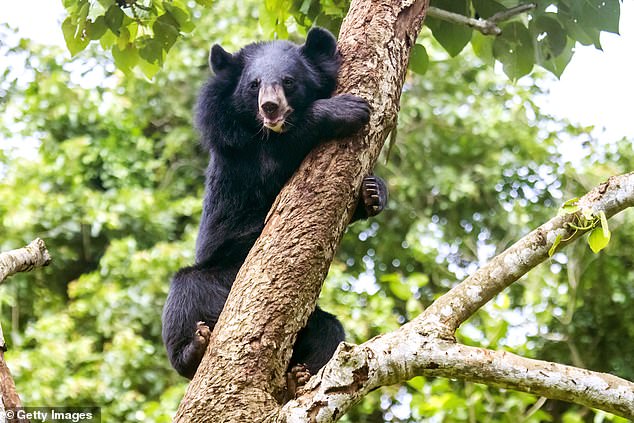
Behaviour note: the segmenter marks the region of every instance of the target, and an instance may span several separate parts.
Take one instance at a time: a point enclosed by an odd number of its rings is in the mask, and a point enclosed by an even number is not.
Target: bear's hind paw
[[[380,213],[387,205],[387,188],[383,180],[373,175],[370,175],[363,178],[361,196],[365,210],[368,217],[374,216]]]
[[[197,325],[196,331],[194,335],[194,342],[199,350],[202,346],[203,350],[208,345],[211,335],[211,329],[207,326],[205,322],[199,321]]]

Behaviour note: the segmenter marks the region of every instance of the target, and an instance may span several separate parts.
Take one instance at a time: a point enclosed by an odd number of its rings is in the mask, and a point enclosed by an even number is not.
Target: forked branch
[[[415,319],[393,332],[376,337],[358,346],[348,344],[342,345],[328,365],[309,382],[301,396],[283,407],[281,421],[296,422],[330,422],[342,415],[358,400],[375,388],[405,381],[418,375],[429,375],[456,378],[523,391],[597,408],[628,418],[634,418],[634,383],[609,375],[554,363],[528,359],[501,351],[494,351],[457,344],[452,336],[459,325],[500,292],[547,258],[549,250],[559,234],[566,235],[566,244],[579,237],[584,231],[572,230],[569,225],[575,215],[556,216],[526,236],[436,301]],[[578,200],[579,214],[590,209],[594,215],[603,211],[608,218],[634,204],[634,173],[612,177]]]

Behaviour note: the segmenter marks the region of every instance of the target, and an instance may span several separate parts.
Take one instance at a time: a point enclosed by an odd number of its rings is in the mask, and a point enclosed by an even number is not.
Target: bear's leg
[[[174,361],[172,361],[177,371],[183,376],[192,379],[204,354],[211,335],[211,330],[205,322],[199,321],[196,325],[196,329],[191,340],[181,351],[179,357],[174,357]],[[169,360],[173,360],[171,356]]]
[[[330,360],[340,342],[345,341],[345,333],[341,324],[335,316],[322,310],[318,306],[309,318],[307,325],[299,332],[293,351],[289,368],[293,368],[297,365],[304,365],[309,372],[314,375]]]
[[[213,328],[223,307],[229,292],[225,284],[225,277],[224,272],[217,272],[211,269],[198,268],[194,266],[181,269],[174,277],[170,289],[163,311],[162,322],[162,335],[169,359],[172,365],[181,375],[191,379],[194,375],[205,351]]]
[[[373,175],[369,175],[363,178],[359,200],[351,221],[352,222],[362,219],[366,219],[378,214],[387,206],[388,196],[388,191],[387,186],[381,178]]]

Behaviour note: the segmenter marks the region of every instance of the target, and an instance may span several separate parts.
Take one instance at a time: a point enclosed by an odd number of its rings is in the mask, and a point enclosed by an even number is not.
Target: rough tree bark
[[[370,171],[389,132],[394,128],[410,50],[414,44],[428,5],[427,0],[353,0],[339,36],[339,47],[343,57],[339,91],[357,94],[368,100],[373,110],[370,123],[363,134],[348,140],[326,143],[311,154],[280,195],[270,214],[264,231],[252,249],[236,280],[213,334],[206,354],[182,401],[175,418],[175,422],[252,422],[274,420],[279,413],[285,382],[285,372],[296,333],[303,326],[314,307],[323,281],[350,216],[362,177]]]

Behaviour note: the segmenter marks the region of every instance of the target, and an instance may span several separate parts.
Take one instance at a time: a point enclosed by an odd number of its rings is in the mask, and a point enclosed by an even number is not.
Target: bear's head
[[[309,31],[304,45],[297,45],[287,41],[277,41],[249,44],[234,54],[230,54],[219,45],[213,45],[210,54],[210,65],[217,78],[231,82],[232,90],[230,104],[243,122],[257,123],[259,128],[263,127],[278,133],[286,132],[301,121],[304,111],[317,99],[329,97],[334,92],[340,61],[334,36],[326,30],[319,28],[314,28]]]

